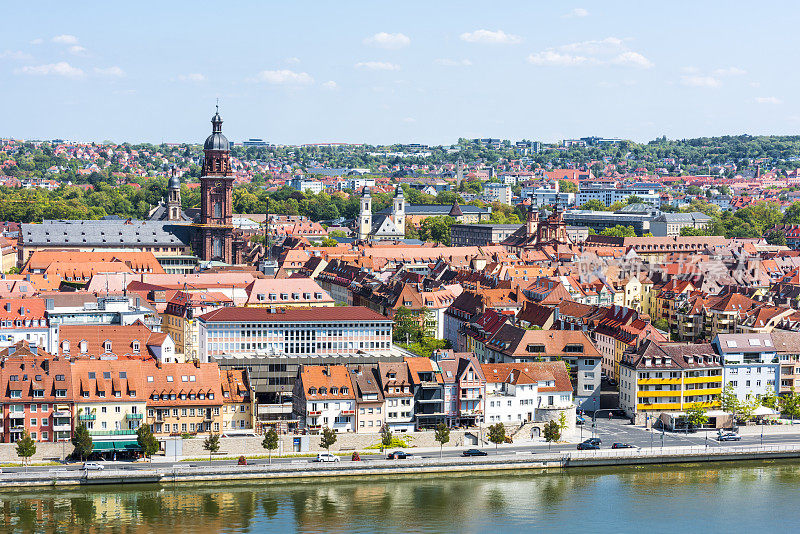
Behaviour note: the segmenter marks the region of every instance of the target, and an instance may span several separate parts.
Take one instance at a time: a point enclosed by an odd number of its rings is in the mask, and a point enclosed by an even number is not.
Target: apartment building
[[[293,390],[293,413],[300,423],[300,428],[317,433],[326,428],[339,432],[356,432],[356,402],[348,370],[344,365],[307,365],[300,368]]]
[[[438,363],[441,373],[444,389],[444,403],[448,426],[460,425],[476,426],[484,421],[485,407],[485,381],[480,364],[476,358],[470,353],[455,353],[451,351],[440,351]]]
[[[380,362],[378,366],[378,377],[386,403],[385,424],[391,432],[414,432],[414,394],[407,364],[403,362],[392,363]]]
[[[482,370],[486,383],[486,424],[494,424],[500,422],[507,424],[518,424],[551,419],[550,414],[555,410],[573,408],[573,390],[568,371],[564,362],[530,362],[521,363],[482,364]],[[542,410],[539,415],[536,410]]]
[[[27,430],[34,441],[50,442],[65,441],[71,439],[73,428],[74,398],[72,390],[72,375],[69,361],[52,355],[35,345],[31,345],[24,341],[20,341],[0,351],[0,384],[2,388],[2,442],[7,443],[17,442]]]
[[[784,395],[789,394],[793,391],[800,391],[800,332],[794,332],[774,330],[770,335],[780,364],[780,375],[779,394]]]
[[[750,334],[719,334],[711,341],[721,358],[724,371],[723,375],[725,386],[731,386],[738,399],[743,400],[772,394],[776,395],[780,393],[780,380],[781,364],[770,334],[748,333]]]
[[[255,425],[255,398],[248,382],[248,375],[246,370],[220,370],[223,403],[222,412],[222,435],[235,435],[243,433],[252,433]]]
[[[434,428],[440,423],[445,422],[444,405],[444,384],[441,371],[435,361],[422,357],[408,357],[403,360],[408,367],[414,398],[414,413],[417,430]]]
[[[664,412],[679,413],[695,405],[711,410],[719,409],[723,382],[722,360],[711,344],[665,343],[647,340],[638,350],[627,352],[620,363],[619,402],[622,409],[639,424],[644,423],[646,416],[657,417]]]
[[[356,402],[356,418],[355,425],[357,433],[377,433],[384,426],[386,413],[384,396],[377,375],[377,365],[355,365],[348,368]]]

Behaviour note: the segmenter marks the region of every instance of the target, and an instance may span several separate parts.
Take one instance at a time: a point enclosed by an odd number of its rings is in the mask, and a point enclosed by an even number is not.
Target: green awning
[[[142,450],[135,439],[132,441],[101,441],[93,442],[93,451],[109,451],[114,450],[118,451],[127,450]]]

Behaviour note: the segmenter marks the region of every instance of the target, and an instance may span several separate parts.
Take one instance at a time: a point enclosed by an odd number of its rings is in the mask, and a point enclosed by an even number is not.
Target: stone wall
[[[33,463],[47,461],[60,461],[64,455],[68,456],[74,449],[73,445],[69,442],[60,443],[46,442],[38,442],[36,445],[36,454],[29,460]],[[8,463],[10,462],[17,463],[21,461],[16,452],[16,445],[12,443],[0,443],[0,463]]]

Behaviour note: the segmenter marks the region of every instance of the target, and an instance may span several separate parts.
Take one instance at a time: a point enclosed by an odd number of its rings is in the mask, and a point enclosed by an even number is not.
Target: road
[[[609,448],[615,442],[626,443],[639,448],[653,448],[681,446],[705,446],[710,448],[717,447],[756,446],[762,444],[761,434],[743,435],[741,441],[720,443],[716,441],[716,431],[703,431],[693,434],[688,434],[645,430],[641,427],[631,425],[628,419],[616,418],[610,420],[598,417],[593,435],[590,418],[582,430],[582,440],[594,436],[602,440],[601,449]],[[576,451],[576,444],[552,444],[536,443],[502,446],[497,452],[501,454],[511,454],[544,453],[556,451]],[[137,462],[100,462],[109,467],[134,470],[149,469],[155,466],[163,468],[202,465],[203,461],[183,462],[171,462],[163,457],[157,458],[153,464]],[[764,430],[763,445],[800,444],[800,425],[797,433],[771,433],[768,425]],[[80,463],[61,466],[29,466],[28,471],[71,470],[82,470]],[[313,458],[273,458],[272,463],[281,464],[313,462]],[[445,448],[442,453],[443,458],[461,456],[463,449]],[[382,459],[386,456],[377,452],[373,454],[360,454],[363,461]],[[439,451],[427,451],[416,455],[420,457],[439,457]],[[215,460],[213,465],[235,465],[237,460]],[[1,472],[22,472],[26,470],[22,467],[4,467]],[[268,459],[247,460],[249,465],[268,464]],[[493,447],[481,448],[490,455],[497,454]],[[351,461],[347,456],[342,456],[342,463]]]

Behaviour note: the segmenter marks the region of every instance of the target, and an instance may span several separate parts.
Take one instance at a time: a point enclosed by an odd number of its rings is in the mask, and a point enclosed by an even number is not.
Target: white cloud
[[[401,69],[399,65],[387,62],[371,61],[366,62],[360,62],[355,64],[355,67],[360,69],[375,70],[396,71]]]
[[[471,66],[472,62],[468,59],[457,60],[446,58],[440,58],[435,60],[436,64],[444,66],[456,67],[461,66]]]
[[[201,82],[206,80],[206,78],[203,74],[199,73],[190,73],[178,75],[177,80],[185,82]]]
[[[45,76],[43,75],[54,75],[72,78],[80,78],[84,76],[84,71],[79,68],[71,66],[68,62],[59,62],[58,63],[38,65],[39,66],[25,66],[19,71],[25,74]]]
[[[338,85],[335,81],[331,80],[323,83],[322,82],[322,87],[326,89],[333,90],[337,89]]]
[[[82,46],[78,45],[74,45],[69,47],[69,52],[75,55],[82,55],[86,53],[88,51]]]
[[[123,69],[117,66],[112,66],[107,68],[94,68],[94,72],[97,74],[110,77],[116,77],[120,78],[125,76],[126,74]]]
[[[264,70],[257,75],[256,80],[276,85],[308,85],[313,83],[313,78],[308,74],[304,72],[296,72],[286,69],[280,70]]]
[[[78,45],[78,38],[73,35],[64,34],[62,35],[54,36],[51,40],[53,43],[69,45]]]
[[[402,33],[394,33],[380,32],[368,37],[363,40],[364,44],[382,48],[395,50],[409,46],[411,42],[410,38]]]
[[[32,45],[39,45],[43,43],[43,39],[41,38],[37,38],[30,41],[31,46]]]
[[[301,60],[297,57],[290,57],[285,59],[286,63],[293,64],[297,64],[301,62]]]
[[[608,37],[600,40],[590,40],[571,43],[546,49],[540,52],[533,53],[528,56],[528,61],[532,64],[539,66],[552,66],[615,65],[627,67],[648,68],[653,67],[653,63],[642,54],[631,50],[627,47],[624,40],[616,37]]]
[[[33,56],[25,52],[19,51],[5,50],[7,51],[0,52],[0,59],[7,59],[24,61],[33,59]]]
[[[712,73],[716,76],[736,76],[748,74],[746,70],[736,67],[731,67],[715,69]]]
[[[712,76],[696,75],[681,76],[681,84],[691,87],[696,87],[715,88],[720,86],[721,82],[716,78]]]
[[[652,62],[642,55],[636,52],[628,51],[620,54],[610,61],[612,64],[638,67],[643,68],[650,68],[654,66]]]
[[[750,86],[756,88],[760,87],[760,82],[754,81],[749,83]]]
[[[566,44],[557,48],[560,50],[570,52],[594,55],[614,53],[625,49],[623,40],[616,37],[608,37],[601,40],[590,40]]]
[[[539,66],[576,66],[584,64],[590,61],[588,57],[560,53],[550,49],[538,53],[530,54],[528,57],[528,61],[532,64]]]
[[[493,31],[484,29],[480,29],[473,32],[465,32],[460,35],[460,39],[466,42],[486,44],[519,44],[524,40],[520,36],[506,33],[502,30]]]
[[[416,122],[416,119],[412,117],[406,117],[402,119],[402,122],[407,123],[412,123]]]
[[[767,97],[757,97],[754,99],[756,103],[761,104],[765,104],[778,105],[784,103],[776,97],[772,96]]]
[[[580,18],[587,17],[590,13],[584,8],[575,8],[563,17],[568,18]]]

